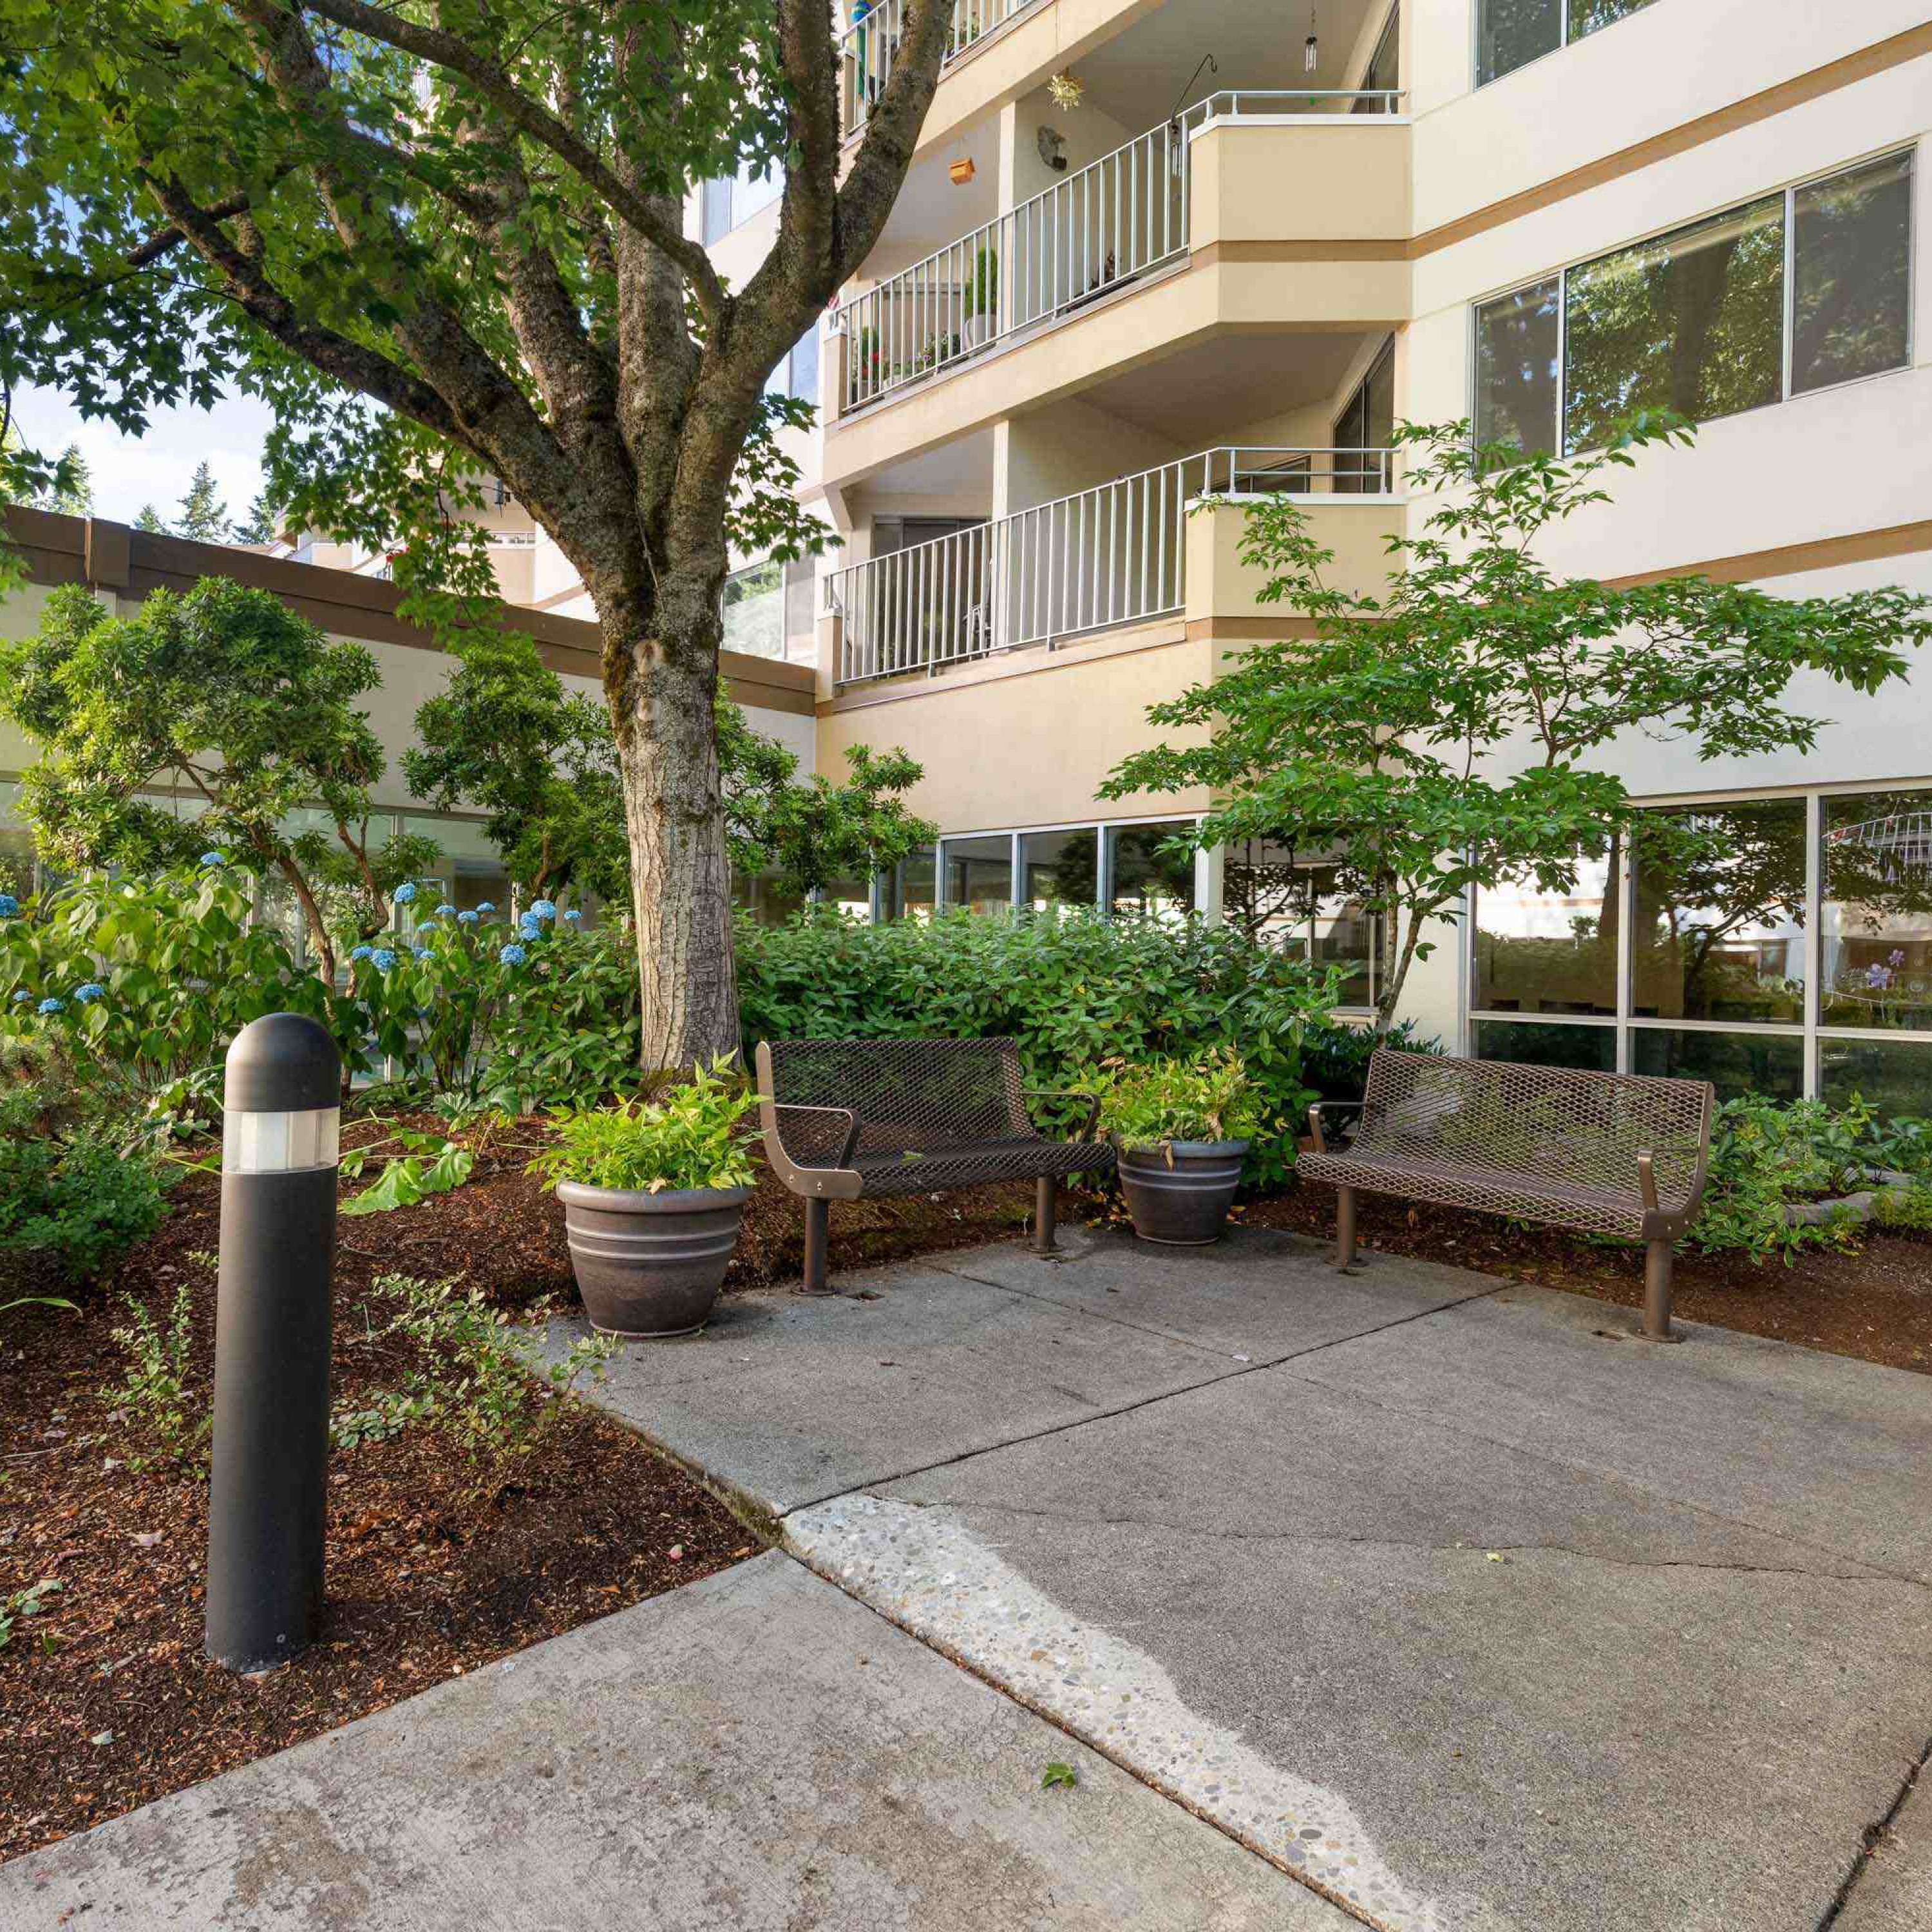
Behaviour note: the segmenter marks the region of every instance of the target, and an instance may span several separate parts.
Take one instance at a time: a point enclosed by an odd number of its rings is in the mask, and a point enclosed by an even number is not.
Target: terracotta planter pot
[[[719,1292],[727,1265],[736,1244],[748,1188],[659,1192],[610,1190],[562,1181],[555,1190],[564,1205],[567,1235],[577,1283],[592,1326],[598,1331],[627,1338],[660,1338],[694,1334],[704,1327]]]
[[[1202,1245],[1219,1240],[1239,1182],[1248,1140],[1210,1142],[1177,1142],[1136,1148],[1118,1147],[1118,1172],[1136,1233],[1142,1239],[1168,1244]]]

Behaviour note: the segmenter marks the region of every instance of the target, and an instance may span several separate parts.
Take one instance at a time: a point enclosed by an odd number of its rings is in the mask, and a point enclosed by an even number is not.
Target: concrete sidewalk
[[[316,1932],[1052,1932],[1159,1927],[1186,1932],[1352,1932],[1348,1920],[1248,1852],[775,1551],[0,1868],[0,1928],[8,1932],[120,1927]],[[1041,1790],[1041,1770],[1054,1760],[1076,1767],[1078,1786]]]
[[[1932,1380],[1706,1328],[1673,1350],[1634,1342],[1623,1310],[1380,1256],[1359,1278],[1337,1279],[1312,1242],[1258,1232],[1193,1252],[1070,1234],[1076,1258],[1054,1264],[1004,1246],[854,1279],[826,1302],[770,1295],[730,1304],[701,1343],[626,1353],[602,1400],[777,1516],[789,1544],[826,1576],[1376,1924],[1402,1929],[1811,1932],[1856,1871],[1848,1910],[1876,1865],[1859,1860],[1867,1829],[1888,1814],[1932,1731]]]

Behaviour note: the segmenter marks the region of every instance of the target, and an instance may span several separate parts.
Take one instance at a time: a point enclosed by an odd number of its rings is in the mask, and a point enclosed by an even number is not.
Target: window
[[[1922,791],[1835,796],[1824,800],[1822,818],[1821,1018],[1825,1025],[1888,1030],[1932,1031],[1932,794]]]
[[[1616,1071],[1616,1033],[1612,1028],[1485,1021],[1474,1028],[1476,1058],[1533,1065],[1564,1066],[1600,1072]]]
[[[786,394],[816,406],[819,400],[819,335],[815,322],[775,368],[764,386],[766,394]]]
[[[1479,440],[1510,442],[1526,451],[1600,448],[1616,420],[1640,406],[1669,406],[1696,420],[1709,420],[1908,364],[1912,156],[1909,151],[1770,196],[1563,272],[1478,305],[1474,310],[1474,415]]]
[[[814,561],[808,557],[786,562],[783,569],[784,608],[784,656],[789,661],[810,662],[816,661],[818,650],[818,577]]]
[[[1807,806],[1801,798],[1720,806],[1700,812],[1646,814],[1636,842],[1635,910],[1632,929],[1632,1014],[1636,1016],[1726,1022],[1802,1023],[1804,1016]]]
[[[1376,925],[1357,897],[1342,887],[1335,868],[1320,854],[1306,854],[1274,842],[1256,839],[1229,846],[1223,854],[1222,913],[1226,921],[1252,938],[1265,938],[1293,956],[1342,968],[1339,1002],[1344,1008],[1366,1008],[1372,1004]]]
[[[778,199],[784,191],[783,167],[775,163],[762,164],[763,171],[754,171],[760,165],[747,161],[734,178],[707,180],[702,184],[700,192],[701,236],[708,246]]]
[[[1622,847],[1614,843],[1606,856],[1580,859],[1575,885],[1566,892],[1543,892],[1530,884],[1478,892],[1474,919],[1475,1006],[1483,1011],[1582,1016],[1613,1016],[1616,1011],[1616,916],[1621,898]]]
[[[1012,904],[1012,838],[1006,834],[964,838],[948,838],[943,842],[946,904],[950,908],[964,907],[977,914],[1006,911]]]
[[[1192,853],[1169,854],[1161,850],[1168,840],[1192,830],[1189,822],[1108,827],[1106,836],[1108,908],[1115,915],[1148,914],[1170,916],[1189,913],[1195,909],[1195,862]]]
[[[1083,827],[1071,830],[1028,834],[1021,839],[1022,880],[1020,902],[1040,910],[1059,904],[1093,908],[1097,896],[1098,838],[1094,828]]]
[[[1334,446],[1338,453],[1331,488],[1337,494],[1379,494],[1388,490],[1384,458],[1359,452],[1378,452],[1389,446],[1394,429],[1394,344],[1392,337],[1384,345],[1336,422],[1334,433]]]
[[[21,898],[29,896],[34,891],[35,864],[34,845],[31,829],[18,810],[20,787],[14,782],[0,782],[0,890]]]
[[[930,848],[922,848],[909,854],[898,865],[891,878],[886,881],[881,908],[886,918],[930,917],[934,910],[937,862],[935,852]]]
[[[1478,0],[1478,82],[1483,86],[1568,43],[1576,41],[1648,5],[1652,0]]]
[[[722,600],[724,627],[723,648],[752,656],[782,659],[785,655],[785,604],[782,565],[769,559],[730,574],[724,583]]]

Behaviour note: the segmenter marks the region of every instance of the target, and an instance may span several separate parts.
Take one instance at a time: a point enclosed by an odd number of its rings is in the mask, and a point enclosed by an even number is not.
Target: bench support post
[[[1646,1288],[1641,1338],[1659,1342],[1675,1342],[1682,1339],[1672,1327],[1672,1241],[1666,1238],[1647,1242],[1646,1250]]]
[[[829,1235],[829,1202],[822,1198],[807,1197],[805,1201],[804,1246],[802,1292],[809,1294],[827,1293],[826,1262]]]
[[[1337,1188],[1336,1216],[1336,1249],[1335,1265],[1339,1270],[1346,1272],[1355,1264],[1357,1256],[1357,1194],[1355,1188],[1344,1184]]]
[[[1036,1179],[1034,1252],[1042,1256],[1051,1256],[1056,1252],[1057,1179],[1052,1175],[1044,1175]]]

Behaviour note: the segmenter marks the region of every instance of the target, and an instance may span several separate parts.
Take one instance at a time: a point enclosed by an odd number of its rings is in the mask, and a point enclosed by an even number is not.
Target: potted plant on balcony
[[[562,1201],[574,1274],[594,1329],[629,1340],[692,1334],[703,1328],[719,1292],[754,1175],[746,1118],[756,1106],[757,1094],[722,1059],[657,1098],[594,1108],[554,1109],[551,1117],[556,1143],[535,1157],[528,1168]]]
[[[1262,1096],[1237,1052],[1226,1046],[1194,1056],[1135,1064],[1108,1062],[1079,1084],[1099,1100],[1099,1125],[1117,1148],[1120,1178],[1137,1236],[1171,1244],[1207,1244],[1220,1239],[1262,1109]]]
[[[965,291],[964,308],[965,340],[968,347],[980,346],[992,338],[998,301],[998,259],[990,248],[982,246],[976,252],[973,274]]]

